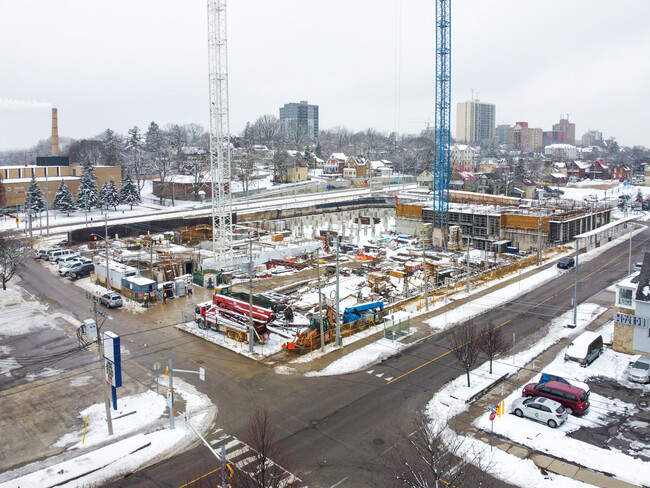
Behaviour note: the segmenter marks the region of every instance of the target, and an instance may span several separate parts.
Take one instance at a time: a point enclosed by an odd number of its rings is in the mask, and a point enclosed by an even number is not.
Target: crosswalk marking
[[[380,378],[383,377],[384,373],[379,373],[381,374],[378,374],[375,376]]]
[[[209,442],[213,446],[220,445],[225,443],[226,457],[227,461],[234,467],[252,477],[253,471],[257,469],[256,462],[259,455],[256,450],[241,441],[233,436],[223,433],[222,429],[216,429],[213,434],[222,433],[221,436]],[[302,481],[294,475],[275,463],[271,459],[266,459],[266,466],[278,466],[284,473],[280,486],[285,487],[293,483]]]
[[[384,379],[387,381],[387,382],[392,380],[394,378],[392,377],[388,377]]]
[[[375,370],[373,370],[365,371],[369,374],[372,374],[374,371]]]

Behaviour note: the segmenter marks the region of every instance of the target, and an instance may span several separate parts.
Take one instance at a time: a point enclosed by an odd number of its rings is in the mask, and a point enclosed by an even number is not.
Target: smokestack
[[[53,156],[58,156],[59,154],[58,126],[57,108],[52,108],[52,127],[51,146],[52,144],[51,151]]]

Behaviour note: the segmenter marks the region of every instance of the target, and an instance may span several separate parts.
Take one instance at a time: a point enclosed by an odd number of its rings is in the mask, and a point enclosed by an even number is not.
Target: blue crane
[[[447,239],[446,233],[448,225],[450,166],[450,121],[451,85],[451,0],[436,0],[436,88],[435,139],[436,149],[433,172],[433,221],[434,233],[438,228],[446,249]]]

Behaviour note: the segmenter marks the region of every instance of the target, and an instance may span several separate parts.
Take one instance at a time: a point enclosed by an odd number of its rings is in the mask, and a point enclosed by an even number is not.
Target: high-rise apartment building
[[[495,117],[496,109],[494,104],[481,102],[477,99],[457,104],[457,126],[456,141],[461,143],[478,142],[485,140],[491,139],[495,137]]]
[[[543,132],[541,128],[530,128],[527,122],[517,122],[513,128],[508,132],[508,143],[518,150],[525,152],[533,152],[541,149],[543,145]]]
[[[319,105],[309,105],[307,101],[302,101],[299,103],[288,103],[279,109],[281,130],[284,138],[289,141],[300,142],[305,139],[310,140],[317,140],[319,132]]]
[[[565,119],[561,117],[559,123],[553,125],[553,130],[551,131],[544,132],[543,137],[543,142],[544,146],[551,144],[564,144],[575,145],[575,123],[569,123],[568,114]]]

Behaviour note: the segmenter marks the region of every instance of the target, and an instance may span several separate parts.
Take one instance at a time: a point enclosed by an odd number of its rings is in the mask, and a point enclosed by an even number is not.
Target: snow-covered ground
[[[176,418],[174,431],[168,428],[168,408],[164,397],[150,391],[119,399],[119,411],[113,413],[114,438],[108,437],[104,404],[95,404],[79,412],[79,417],[87,423],[87,428],[72,432],[60,438],[55,445],[66,448],[67,454],[78,452],[77,456],[48,468],[47,461],[38,462],[0,475],[0,483],[7,488],[50,486],[74,487],[84,485],[98,484],[156,463],[200,441],[190,426],[183,421],[183,414],[187,414],[189,423],[199,432],[205,432],[213,422],[217,412],[216,406],[204,395],[183,380],[175,378],[176,393],[185,403],[185,410]],[[118,440],[98,449],[93,448],[114,439]]]

